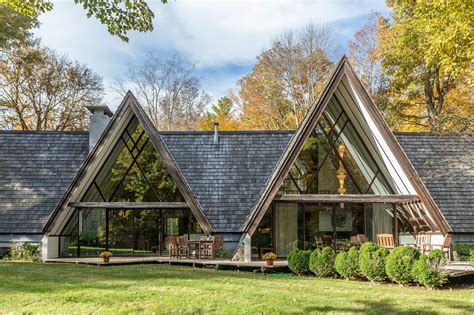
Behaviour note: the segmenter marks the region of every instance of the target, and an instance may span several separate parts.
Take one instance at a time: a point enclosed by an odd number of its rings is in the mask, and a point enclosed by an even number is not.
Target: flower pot
[[[106,256],[102,257],[104,263],[109,263],[110,259],[110,257],[104,257]]]
[[[266,263],[267,266],[273,266],[273,260],[267,260]]]

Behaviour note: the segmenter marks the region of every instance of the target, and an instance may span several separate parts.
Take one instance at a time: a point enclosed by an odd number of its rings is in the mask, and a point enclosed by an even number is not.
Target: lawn
[[[429,314],[434,313],[474,313],[474,289],[460,289],[428,290],[416,287],[401,287],[393,285],[334,279],[319,279],[312,277],[300,277],[285,275],[265,275],[240,272],[193,268],[189,267],[150,264],[146,265],[118,266],[103,267],[67,264],[41,264],[0,262],[0,314],[7,313],[87,312],[110,313],[124,312],[173,313],[249,313],[253,314],[272,313],[315,313],[319,312],[350,313],[355,312],[389,313],[398,312]]]

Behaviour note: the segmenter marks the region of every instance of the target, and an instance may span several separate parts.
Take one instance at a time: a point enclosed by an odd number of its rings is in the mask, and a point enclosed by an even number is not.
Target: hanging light
[[[345,181],[346,176],[347,176],[346,172],[342,163],[342,161],[346,148],[345,144],[340,144],[338,148],[338,153],[340,157],[339,163],[339,167],[336,174],[339,182],[338,194],[342,195],[346,193],[346,188],[344,187]],[[344,203],[341,203],[339,207],[344,208]]]

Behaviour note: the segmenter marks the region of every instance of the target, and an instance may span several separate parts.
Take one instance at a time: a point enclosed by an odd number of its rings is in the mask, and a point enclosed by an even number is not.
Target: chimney
[[[219,133],[218,131],[219,127],[219,123],[217,122],[215,122],[214,125],[214,144],[218,144],[219,142]]]
[[[92,106],[85,106],[91,113],[90,117],[89,134],[89,151],[93,148],[101,136],[106,127],[110,120],[113,114],[110,109],[106,106],[101,106],[96,105]]]

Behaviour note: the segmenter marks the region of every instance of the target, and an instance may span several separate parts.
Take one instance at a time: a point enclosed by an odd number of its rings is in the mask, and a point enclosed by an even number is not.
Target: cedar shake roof
[[[448,222],[453,232],[458,233],[474,233],[474,134],[458,134],[400,133],[396,133],[396,137],[405,152]]]
[[[49,132],[27,131],[0,131],[0,234],[21,233],[41,233],[43,228],[52,212],[65,192],[88,152],[88,143],[89,139],[88,132]]]
[[[201,205],[208,220],[216,232],[239,232],[250,210],[259,197],[260,193],[292,136],[293,132],[270,131],[264,132],[247,131],[245,132],[219,132],[219,143],[214,145],[213,132],[161,132],[162,137],[178,167],[184,176],[193,194]]]
[[[230,132],[220,131],[218,144],[213,144],[213,132],[159,132],[167,147],[212,226],[218,232],[239,232],[281,155],[291,139],[293,132],[283,131],[252,131]],[[88,152],[88,132],[40,132],[0,131],[0,234],[21,233],[40,233],[51,214],[61,199]],[[396,137],[455,233],[474,233],[474,164],[472,156],[474,149],[474,134],[462,135],[458,134],[436,135],[421,133],[397,133]]]

